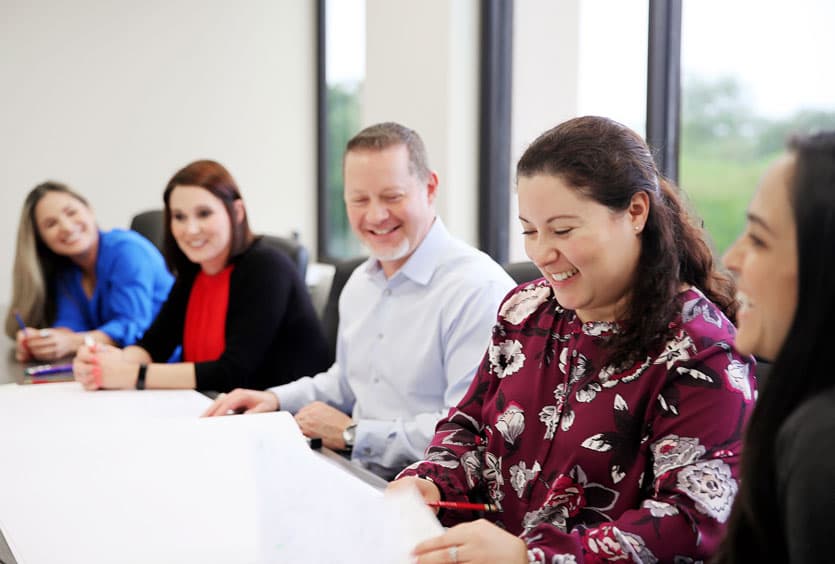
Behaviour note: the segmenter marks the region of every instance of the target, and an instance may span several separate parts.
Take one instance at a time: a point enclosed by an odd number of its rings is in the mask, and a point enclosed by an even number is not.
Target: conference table
[[[7,391],[30,391],[35,392],[48,386],[56,389],[60,386],[76,388],[78,385],[74,383],[46,384],[35,386],[24,384],[24,367],[14,360],[12,341],[7,341],[0,349],[4,360],[0,364],[0,385],[11,385],[15,388]],[[387,482],[364,468],[352,462],[338,453],[326,448],[319,448],[314,456],[327,461],[329,465],[338,467],[340,475],[344,474],[352,477],[375,490],[380,491],[386,487]],[[15,546],[15,542],[7,543],[0,529],[0,564],[18,564],[9,545]],[[103,395],[111,392],[80,392],[77,396],[93,397],[92,394],[99,394]],[[141,391],[131,391],[129,392],[115,392],[123,394],[145,394]],[[253,419],[259,416],[234,416],[247,419]],[[195,392],[186,392],[182,391],[177,393],[186,393],[200,396]],[[205,397],[201,402],[206,402]],[[14,542],[14,537],[9,539]],[[209,392],[205,395],[211,396]]]

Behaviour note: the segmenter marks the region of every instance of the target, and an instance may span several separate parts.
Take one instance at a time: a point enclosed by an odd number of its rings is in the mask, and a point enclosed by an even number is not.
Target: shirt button
[[[383,333],[379,333],[377,337],[378,337],[378,339],[382,340],[384,336]]]
[[[385,296],[390,296],[392,293],[391,289],[387,289],[383,291]]]
[[[373,383],[378,384],[380,379],[378,378],[380,377],[374,377],[373,379]]]

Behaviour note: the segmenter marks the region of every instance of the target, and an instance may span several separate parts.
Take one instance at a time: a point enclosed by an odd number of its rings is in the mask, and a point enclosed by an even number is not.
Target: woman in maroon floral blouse
[[[414,483],[427,501],[476,501],[497,505],[498,512],[443,511],[441,519],[450,528],[445,534],[420,544],[415,550],[418,562],[532,562],[565,563],[610,561],[695,562],[715,553],[736,492],[741,437],[755,394],[752,363],[734,350],[734,287],[729,278],[715,270],[711,252],[672,188],[658,173],[645,142],[631,130],[606,118],[585,117],[570,120],[543,134],[527,150],[517,166],[519,211],[527,252],[545,278],[512,290],[501,306],[488,351],[466,396],[439,424],[425,459],[404,470],[392,489]]]

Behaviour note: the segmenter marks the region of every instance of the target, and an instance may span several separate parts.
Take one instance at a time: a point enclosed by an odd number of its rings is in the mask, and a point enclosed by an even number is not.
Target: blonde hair
[[[51,289],[56,272],[68,264],[69,260],[54,253],[43,243],[38,232],[35,220],[35,208],[41,199],[49,192],[59,192],[67,194],[89,207],[88,201],[64,184],[56,182],[46,182],[37,186],[27,195],[21,212],[17,235],[16,250],[13,271],[13,286],[11,303],[6,319],[5,328],[7,336],[14,338],[19,328],[15,315],[16,311],[28,326],[39,327],[49,327],[54,322],[56,305]]]

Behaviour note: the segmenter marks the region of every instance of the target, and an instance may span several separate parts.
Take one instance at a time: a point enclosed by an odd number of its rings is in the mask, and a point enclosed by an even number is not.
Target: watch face
[[[345,443],[346,447],[351,447],[354,445],[356,434],[356,425],[354,424],[347,427],[343,432],[343,439]]]

